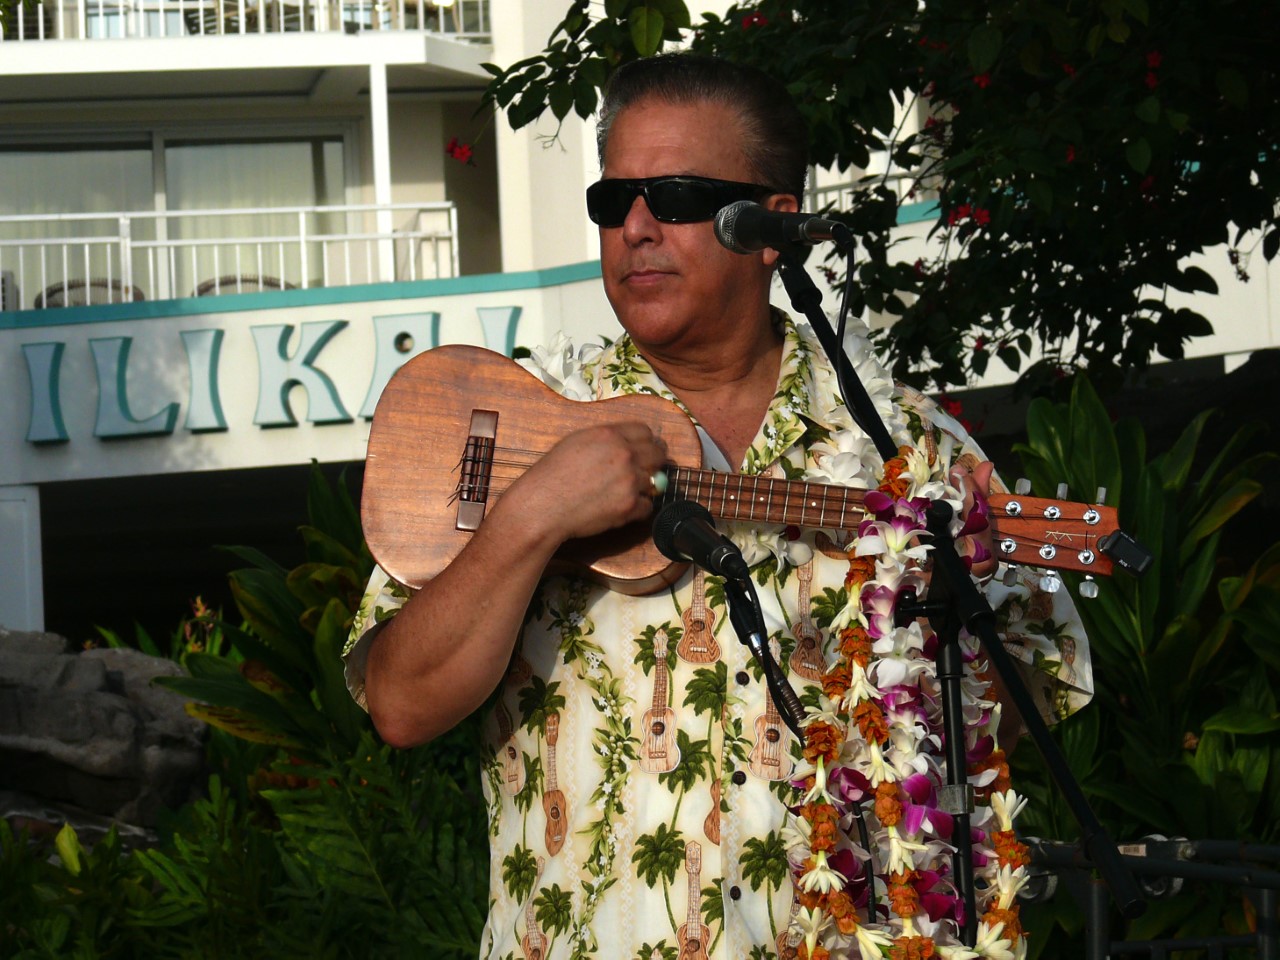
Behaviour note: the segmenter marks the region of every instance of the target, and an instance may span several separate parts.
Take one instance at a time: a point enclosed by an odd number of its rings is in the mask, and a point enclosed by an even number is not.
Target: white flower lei
[[[979,900],[978,940],[971,949],[960,942],[958,910],[964,906],[950,875],[952,817],[936,808],[937,789],[946,779],[940,767],[941,723],[934,659],[925,652],[928,640],[918,621],[905,628],[894,625],[894,613],[907,585],[923,596],[927,585],[920,574],[927,550],[919,546],[928,501],[945,498],[958,510],[963,498],[946,477],[949,458],[923,440],[910,440],[904,416],[894,400],[892,385],[859,329],[845,339],[857,372],[900,445],[899,456],[885,465],[864,433],[849,421],[810,449],[815,465],[806,478],[876,489],[851,560],[848,605],[833,618],[832,632],[840,638],[838,660],[826,673],[822,701],[806,718],[805,759],[794,776],[807,790],[784,831],[800,906],[790,931],[801,937],[800,958],[875,958],[914,955],[960,960],[1024,960],[1027,946],[1018,922],[1016,894],[1026,881],[1026,851],[1013,834],[1013,820],[1026,803],[1011,790],[997,791],[998,770],[981,765],[968,776],[979,797],[989,792],[989,807],[976,809],[970,825],[986,831],[985,841],[975,851],[975,874],[986,886]],[[963,686],[968,749],[980,755],[998,716],[981,697],[987,684],[972,679]],[[855,816],[864,805],[874,808],[867,851],[859,838]],[[812,383],[817,397],[830,388],[825,370]],[[871,893],[882,910],[888,898],[888,920],[867,906]],[[869,892],[866,863],[876,867]]]

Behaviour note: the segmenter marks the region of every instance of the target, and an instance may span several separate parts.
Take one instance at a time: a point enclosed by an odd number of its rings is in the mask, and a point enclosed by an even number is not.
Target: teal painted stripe
[[[929,201],[899,206],[897,221],[898,225],[905,225],[938,218],[940,210],[938,201]]]
[[[589,261],[550,269],[404,282],[222,295],[217,297],[192,298],[19,311],[0,314],[0,329],[23,329],[140,319],[155,319],[306,306],[479,294],[545,288],[601,278],[600,261]]]

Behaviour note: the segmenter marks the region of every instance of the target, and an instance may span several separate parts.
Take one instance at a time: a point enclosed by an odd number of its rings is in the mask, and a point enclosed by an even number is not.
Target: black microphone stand
[[[804,740],[803,723],[804,711],[797,695],[784,676],[769,647],[766,629],[757,593],[749,577],[725,579],[724,588],[731,621],[740,640],[750,651],[761,667],[769,692],[780,715],[788,727],[803,744]]]
[[[961,691],[963,659],[959,644],[959,629],[965,628],[980,641],[1081,830],[1081,844],[1090,861],[1099,870],[1123,916],[1131,920],[1145,911],[1146,903],[1131,873],[1125,868],[1115,844],[1093,812],[995,630],[995,615],[957,552],[951,532],[952,508],[946,502],[934,501],[926,514],[933,559],[927,602],[906,601],[897,607],[901,622],[908,623],[920,616],[928,617],[938,640],[937,662],[946,744],[947,787],[942,791],[942,809],[956,818],[952,836],[957,850],[953,856],[956,883],[965,903],[964,945],[974,946],[977,930],[971,835],[972,789],[968,783]],[[842,337],[853,268],[851,248],[848,252],[848,271],[839,335],[833,332],[821,305],[821,294],[791,249],[780,251],[780,275],[795,308],[805,314],[837,373],[843,397],[855,421],[867,432],[886,461],[898,452],[843,349]]]

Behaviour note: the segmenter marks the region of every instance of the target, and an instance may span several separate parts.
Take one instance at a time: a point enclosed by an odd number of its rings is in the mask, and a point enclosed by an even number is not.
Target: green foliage
[[[101,626],[95,628],[108,648],[132,648],[153,657],[167,658],[183,663],[188,653],[208,653],[221,656],[231,652],[222,628],[220,609],[216,611],[207,606],[199,596],[191,603],[192,615],[181,620],[162,647],[140,623],[135,622],[133,637],[127,640],[114,630]]]
[[[333,489],[315,467],[309,484],[305,563],[289,571],[250,548],[233,551],[250,565],[230,576],[244,626],[219,625],[228,647],[186,652],[182,659],[190,675],[161,682],[196,699],[189,712],[210,722],[208,796],[174,812],[163,826],[161,842],[150,850],[126,851],[114,832],[89,850],[67,826],[52,845],[15,834],[0,820],[0,956],[19,958],[246,958],[475,957],[487,909],[488,861],[485,806],[478,794],[480,747],[476,723],[467,722],[429,746],[397,751],[381,743],[368,718],[346,694],[340,651],[372,563],[362,539],[357,511],[343,483]]]
[[[1210,410],[1191,421],[1171,450],[1149,459],[1143,429],[1133,420],[1113,422],[1085,377],[1074,382],[1069,405],[1034,400],[1028,415],[1028,444],[1017,447],[1034,491],[1048,496],[1063,478],[1076,499],[1091,500],[1097,487],[1106,486],[1108,503],[1118,506],[1121,527],[1154,550],[1154,562],[1142,578],[1118,574],[1099,581],[1097,598],[1078,602],[1091,644],[1097,702],[1054,730],[1070,768],[1113,837],[1133,839],[1151,834],[1273,843],[1280,839],[1280,721],[1275,693],[1280,671],[1280,544],[1262,545],[1258,559],[1231,571],[1218,551],[1223,526],[1262,490],[1256,477],[1275,466],[1275,454],[1256,452],[1257,425],[1239,425],[1212,455],[1200,446],[1216,415]],[[1132,937],[1167,935],[1190,929],[1213,933],[1240,920],[1237,893],[1218,886],[1201,898],[1185,897],[1176,905],[1159,904],[1129,930]],[[1014,757],[1016,783],[1033,799],[1019,825],[1028,835],[1075,840],[1079,831],[1029,742],[1022,743]],[[1079,921],[1059,902],[1050,908],[1067,929]],[[1212,904],[1188,927],[1191,910]]]
[[[873,152],[885,152],[914,179],[902,199],[883,174],[864,178],[843,215],[861,239],[856,310],[867,307],[898,319],[875,334],[897,377],[919,385],[963,383],[997,359],[1034,388],[1053,384],[1060,368],[1085,368],[1104,386],[1158,356],[1180,359],[1187,340],[1212,332],[1193,295],[1217,293],[1209,273],[1185,262],[1191,254],[1223,244],[1239,279],[1246,280],[1254,250],[1270,261],[1280,247],[1279,61],[1280,23],[1267,5],[1235,0],[1210,5],[1194,0],[1086,0],[1081,3],[877,0],[752,0],[692,26],[684,0],[612,0],[601,7],[575,0],[541,53],[503,69],[493,65],[486,97],[518,129],[550,110],[557,120],[590,114],[612,70],[681,38],[695,50],[759,67],[788,85],[810,124],[812,157],[819,166],[867,169]],[[894,232],[901,205],[937,200],[941,255],[912,264],[898,262]],[[930,114],[920,135],[903,135],[894,123],[900,107]]]

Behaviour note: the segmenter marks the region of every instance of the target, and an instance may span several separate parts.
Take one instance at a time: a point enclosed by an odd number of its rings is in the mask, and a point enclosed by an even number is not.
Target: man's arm
[[[666,446],[642,423],[626,423],[580,431],[565,438],[501,496],[488,512],[482,525],[452,563],[419,591],[371,637],[365,673],[365,692],[372,720],[385,741],[399,747],[415,746],[442,734],[484,702],[504,674],[527,607],[550,558],[565,540],[591,535],[647,518],[652,508],[649,477],[665,462]]]

